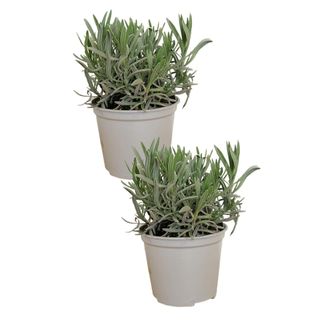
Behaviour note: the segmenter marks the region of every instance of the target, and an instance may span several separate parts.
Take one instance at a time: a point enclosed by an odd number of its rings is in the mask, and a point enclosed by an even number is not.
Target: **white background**
[[[0,15],[1,101],[0,134],[1,144],[0,189],[0,319],[69,319],[247,319],[319,319],[319,246],[320,242],[319,181],[319,123],[320,47],[319,36],[320,26],[318,1],[271,0],[265,1],[163,1],[15,1],[1,2]],[[82,52],[75,33],[84,33],[83,18],[89,18],[93,12],[99,17],[112,8],[115,16],[163,22],[167,16],[175,20],[178,14],[192,13],[194,21],[193,44],[205,37],[212,37],[213,43],[200,52],[192,67],[198,70],[196,80],[199,85],[194,88],[187,108],[176,113],[173,144],[180,144],[192,149],[197,145],[202,149],[223,146],[226,140],[242,142],[241,169],[257,163],[262,169],[249,178],[241,193],[246,197],[243,213],[234,236],[227,235],[224,241],[217,299],[198,304],[192,308],[173,308],[157,303],[151,292],[142,242],[136,235],[125,232],[130,228],[120,217],[132,218],[134,213],[129,196],[123,189],[119,180],[108,175],[104,168],[93,111],[77,105],[84,101],[73,93],[73,89],[85,92],[86,82],[71,53]]]

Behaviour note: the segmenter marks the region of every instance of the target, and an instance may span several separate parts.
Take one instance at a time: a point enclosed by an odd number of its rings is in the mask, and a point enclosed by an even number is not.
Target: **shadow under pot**
[[[178,97],[176,103],[161,108],[146,110],[128,110],[130,111],[105,109],[94,106],[94,112],[96,115],[100,139],[104,160],[105,167],[109,172],[113,176],[124,179],[131,179],[131,175],[127,166],[131,167],[134,157],[133,147],[141,154],[143,154],[141,148],[141,141],[145,146],[149,146],[153,140],[159,138],[160,144],[169,147],[171,146],[172,135],[174,119],[174,114],[176,110],[179,100]]]

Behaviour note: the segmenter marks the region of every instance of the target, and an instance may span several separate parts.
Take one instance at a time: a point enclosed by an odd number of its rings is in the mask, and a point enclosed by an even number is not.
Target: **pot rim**
[[[161,118],[169,117],[173,115],[176,110],[179,101],[178,97],[176,102],[170,105],[156,109],[142,110],[119,110],[105,109],[97,107],[94,107],[93,110],[98,119],[99,118],[114,121],[144,121],[155,120]]]
[[[226,224],[223,222],[224,229],[209,235],[202,236],[191,238],[193,237],[167,237],[155,236],[144,234],[140,235],[144,243],[152,246],[167,247],[197,247],[210,245],[220,241],[223,239],[224,235],[228,228]]]
[[[115,114],[119,113],[124,114],[129,114],[136,113],[134,114],[143,113],[149,113],[160,112],[164,110],[168,110],[168,109],[176,107],[180,100],[177,96],[175,96],[176,100],[177,101],[164,107],[160,107],[155,109],[139,110],[124,110],[118,109],[120,110],[108,109],[102,108],[95,106],[93,108],[94,110],[98,110],[104,112],[112,113]]]

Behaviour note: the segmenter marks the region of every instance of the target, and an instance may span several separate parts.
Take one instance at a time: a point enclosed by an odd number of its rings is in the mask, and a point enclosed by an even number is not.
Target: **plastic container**
[[[153,294],[159,302],[167,305],[178,306],[193,306],[195,303],[207,300],[216,296],[219,271],[221,247],[226,228],[226,225],[224,230],[212,235],[193,238],[175,238],[157,237],[146,235],[141,235],[144,242],[148,266]]]
[[[94,107],[94,111],[96,115],[101,145],[104,159],[105,167],[109,172],[113,176],[125,179],[131,178],[127,165],[131,167],[134,158],[133,147],[141,152],[141,141],[148,147],[154,139],[159,138],[161,145],[170,146],[171,143],[174,119],[174,114],[176,110],[178,102],[167,107],[157,109],[142,111],[139,110],[135,111],[111,110]]]

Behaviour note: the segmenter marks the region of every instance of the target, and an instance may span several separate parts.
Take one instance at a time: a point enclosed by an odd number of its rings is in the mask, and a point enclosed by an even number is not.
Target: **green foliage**
[[[144,159],[137,153],[131,170],[132,176],[132,182],[124,183],[125,188],[131,195],[136,212],[135,231],[141,234],[147,234],[165,237],[196,237],[211,234],[223,229],[225,222],[234,221],[234,232],[240,212],[243,199],[239,197],[236,193],[250,174],[259,169],[257,166],[252,166],[237,179],[237,174],[239,162],[240,150],[239,143],[232,148],[231,143],[226,144],[227,153],[225,156],[219,148],[215,147],[217,158],[212,159],[212,153],[201,154],[197,148],[196,156],[178,146],[177,149],[169,148],[159,148],[159,140],[153,142],[151,147],[147,149],[142,144]]]
[[[192,27],[192,17],[185,19],[179,15],[179,29],[168,19],[169,32],[164,30],[165,26],[154,26],[150,21],[147,28],[132,19],[126,20],[112,19],[111,11],[106,13],[100,22],[93,15],[94,27],[85,19],[87,30],[83,41],[79,39],[84,48],[84,54],[79,56],[75,55],[77,62],[82,66],[88,83],[87,100],[86,104],[109,109],[134,110],[142,110],[163,107],[176,101],[176,96],[185,93],[189,96],[194,77],[194,71],[188,67],[201,48],[212,41],[208,39],[202,40],[193,50],[189,51]]]

